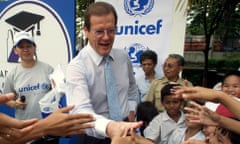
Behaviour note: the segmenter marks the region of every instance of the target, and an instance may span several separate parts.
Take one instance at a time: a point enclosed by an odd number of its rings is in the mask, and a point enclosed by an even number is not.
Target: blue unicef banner
[[[170,51],[170,40],[172,28],[173,8],[174,7],[173,0],[143,0],[139,1],[133,0],[103,0],[113,5],[117,11],[118,15],[117,34],[114,44],[114,48],[124,49],[128,53],[133,65],[136,76],[141,75],[143,72],[140,66],[140,62],[139,58],[141,54],[144,50],[150,49],[155,51],[158,55],[158,65],[156,69],[157,71],[162,72],[161,66]]]
[[[9,70],[10,70],[19,62],[19,58],[13,51],[13,47],[14,35],[22,31],[26,31],[32,35],[36,43],[37,47],[37,53],[38,59],[47,63],[55,67],[59,64],[66,65],[71,59],[75,53],[75,0],[20,0],[2,0],[0,3],[0,46],[1,50],[0,57],[0,91],[4,84],[3,81]]]

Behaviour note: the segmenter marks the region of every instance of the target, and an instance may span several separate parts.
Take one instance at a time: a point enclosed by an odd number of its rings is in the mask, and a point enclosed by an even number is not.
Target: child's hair
[[[140,56],[140,63],[141,65],[143,61],[147,59],[151,59],[156,66],[157,62],[157,58],[158,60],[157,55],[154,51],[150,50],[147,50],[143,52]]]
[[[240,71],[231,71],[227,73],[226,73],[223,78],[222,81],[223,84],[226,79],[227,78],[230,76],[236,76],[240,78]]]
[[[175,95],[171,92],[171,89],[175,86],[180,86],[180,84],[170,84],[172,83],[165,85],[161,90],[161,101],[163,102],[165,96]]]
[[[231,132],[230,130],[228,135],[230,140],[232,144],[240,144],[240,137],[239,139],[240,135],[239,134],[232,131]]]
[[[137,109],[137,121],[143,120],[142,121],[150,122],[154,116],[155,116],[159,113],[157,109],[152,102],[148,101],[144,101],[146,102],[142,102],[138,104]]]
[[[149,101],[147,101],[139,103],[137,107],[136,114],[137,121],[143,121],[143,125],[140,129],[141,134],[143,137],[144,133],[143,132],[144,130],[155,116],[159,114],[157,113],[159,113],[157,109],[153,103]]]
[[[230,130],[224,129],[226,128],[219,127],[215,129],[221,130],[220,131],[220,133],[224,136],[226,136],[227,135],[229,140],[231,141],[231,144],[240,144],[240,140],[239,137],[240,135],[237,133]]]
[[[237,133],[231,130],[229,130],[225,128],[220,127],[216,127],[215,131],[215,135],[218,130],[221,134],[221,135],[225,136],[229,137],[228,138],[231,142],[231,144],[240,144],[240,138],[239,140],[240,135]],[[230,118],[237,121],[240,121],[239,119],[235,118]]]
[[[240,135],[240,134],[237,133],[230,130],[228,130],[228,136],[232,144],[240,144],[240,137],[239,139]],[[240,122],[240,120],[236,118],[231,118],[233,119]]]

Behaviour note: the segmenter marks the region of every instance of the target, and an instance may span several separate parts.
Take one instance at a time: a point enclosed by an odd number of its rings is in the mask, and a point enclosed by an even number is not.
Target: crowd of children
[[[240,115],[239,111],[240,109],[239,105],[240,89],[240,72],[235,70],[234,72],[230,72],[225,75],[222,81],[221,91],[211,89],[202,87],[193,87],[179,86],[179,84],[168,84],[163,87],[161,91],[161,103],[165,109],[153,118],[149,124],[146,127],[142,136],[136,134],[131,132],[129,138],[112,139],[112,144],[119,144],[125,140],[123,144],[194,144],[239,144],[240,142],[239,135],[240,137],[240,120],[239,122]],[[209,101],[220,104],[215,112],[207,108],[203,103]],[[182,107],[184,99],[188,104],[185,108]],[[221,104],[224,108],[220,109]]]

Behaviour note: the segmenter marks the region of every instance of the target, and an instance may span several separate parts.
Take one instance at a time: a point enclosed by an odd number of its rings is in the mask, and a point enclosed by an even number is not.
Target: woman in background
[[[39,103],[38,104],[39,100],[51,89],[51,83],[48,76],[53,72],[53,67],[45,63],[38,60],[36,54],[36,44],[30,34],[26,32],[20,32],[15,35],[14,40],[14,50],[15,54],[19,56],[20,60],[20,64],[18,65],[9,72],[6,78],[5,84],[4,86],[3,93],[8,93],[12,92],[15,93],[15,99],[8,102],[7,103],[8,106],[15,109],[15,117],[20,120],[24,120],[34,118],[42,119]]]

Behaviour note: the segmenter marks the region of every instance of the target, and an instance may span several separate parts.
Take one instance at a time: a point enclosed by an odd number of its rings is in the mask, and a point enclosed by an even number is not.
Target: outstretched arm
[[[18,140],[19,143],[28,141],[37,138],[47,135],[62,136],[64,136],[76,134],[81,134],[85,133],[85,129],[88,128],[93,128],[93,125],[87,123],[94,121],[94,119],[92,115],[88,114],[69,114],[65,113],[68,112],[73,109],[73,106],[69,106],[58,110],[50,115],[46,118],[38,121],[38,122],[33,125],[33,128],[30,134],[25,136]]]
[[[240,121],[239,121],[229,118],[222,116],[210,110],[204,106],[202,106],[194,102],[190,102],[193,106],[197,108],[198,110],[186,107],[185,110],[189,111],[191,113],[186,114],[186,117],[191,117],[191,122],[200,123],[207,125],[219,126],[230,130],[232,131],[240,134]]]
[[[14,99],[14,93],[8,93],[6,94],[2,94],[0,97],[0,104],[3,104],[9,102],[9,101]]]
[[[142,121],[138,122],[120,122],[112,121],[108,123],[107,128],[107,135],[111,138],[116,137],[114,136],[119,136],[124,137],[128,135],[131,129],[141,128],[139,127],[141,127],[143,123]]]
[[[240,108],[240,102],[234,99],[225,93],[221,91],[217,91],[215,90],[202,87],[179,87],[174,90],[176,95],[183,97],[184,99],[191,100],[211,101],[214,102],[221,103],[225,106],[236,116],[240,119],[240,112],[239,114]]]
[[[32,125],[37,122],[37,119],[25,120],[18,120],[8,116],[8,115],[0,113],[0,143],[9,144],[13,144],[17,143],[16,140],[29,134],[29,132],[31,132],[33,128]],[[13,93],[8,93],[6,94],[2,94],[0,97],[0,104],[6,103],[15,98]]]
[[[129,134],[131,135],[126,137],[114,136],[112,139],[111,144],[155,144],[150,140],[145,138],[135,133],[133,129],[131,129]]]

